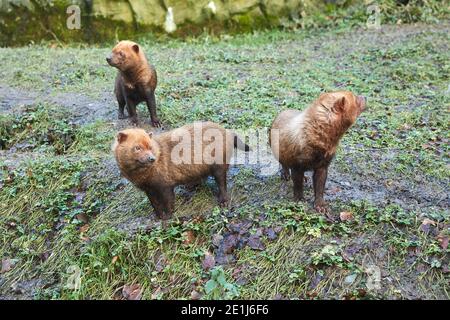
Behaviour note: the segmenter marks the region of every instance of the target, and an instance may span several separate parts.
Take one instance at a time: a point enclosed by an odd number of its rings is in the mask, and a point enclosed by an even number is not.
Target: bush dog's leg
[[[229,165],[225,164],[223,165],[219,165],[214,168],[213,173],[212,173],[216,181],[219,190],[218,199],[220,206],[226,206],[227,203],[229,199],[228,200],[227,187],[227,174],[228,166]]]
[[[124,113],[124,109],[126,105],[126,101],[122,90],[117,90],[116,92],[116,96],[118,103],[119,108],[118,113],[118,119],[123,119],[127,118]]]
[[[146,101],[149,113],[150,113],[151,118],[152,126],[157,127],[161,127],[161,123],[157,116],[156,111],[156,102],[155,95],[153,90],[148,90],[146,93]]]
[[[131,122],[135,125],[138,123],[136,111],[136,105],[134,101],[126,94],[126,91],[123,85],[122,86],[122,95],[124,96],[129,117],[131,118]]]
[[[146,191],[146,194],[152,205],[154,209],[156,216],[161,219],[164,215],[163,211],[163,207],[160,201],[161,200],[158,193],[159,192],[151,191]]]
[[[302,201],[304,200],[303,195],[304,175],[304,170],[301,168],[295,167],[297,168],[292,168],[291,172],[292,174],[292,178],[294,186],[294,199],[297,201]]]
[[[127,98],[126,104],[129,116],[132,123],[132,124],[137,125],[138,123],[137,113],[136,110],[136,105],[132,99]]]
[[[166,187],[161,190],[160,195],[162,200],[163,206],[164,215],[163,215],[162,219],[166,220],[171,218],[173,214],[175,205],[175,196],[174,189],[171,187]]]
[[[314,205],[316,210],[320,212],[327,212],[327,205],[323,198],[325,186],[326,181],[327,177],[328,166],[320,168],[319,168],[314,171],[313,178],[313,184],[314,188],[315,200]]]
[[[282,165],[281,174],[281,176],[282,180],[287,181],[289,181],[290,177],[290,171],[289,167]]]
[[[201,186],[201,185],[203,181],[200,179],[195,181],[194,181],[185,185],[185,189],[190,192],[194,191],[195,190],[200,186]]]

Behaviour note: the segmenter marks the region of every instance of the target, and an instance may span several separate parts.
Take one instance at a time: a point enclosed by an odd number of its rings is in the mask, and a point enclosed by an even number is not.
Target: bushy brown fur
[[[133,41],[120,41],[113,49],[111,55],[105,59],[111,66],[116,67],[119,71],[116,77],[114,90],[119,106],[119,119],[125,118],[124,109],[126,105],[128,114],[135,125],[138,122],[136,110],[136,106],[141,102],[146,102],[149,111],[151,116],[152,125],[158,127],[161,125],[156,113],[156,108],[155,91],[157,84],[157,75],[154,66],[149,64],[141,47]]]
[[[343,135],[365,108],[365,98],[355,95],[348,91],[336,91],[338,92],[323,93],[305,111],[291,110],[286,110],[280,113],[274,121],[271,128],[271,146],[274,154],[281,164],[283,178],[287,180],[291,177],[294,183],[294,195],[297,200],[303,200],[303,183],[305,171],[314,170],[313,181],[315,196],[315,206],[319,211],[326,210],[326,204],[323,199],[323,195],[327,174],[328,167],[336,151],[339,141]]]
[[[232,132],[223,128],[213,122],[197,122],[174,130],[157,135],[150,134],[141,129],[127,129],[118,133],[113,149],[121,174],[146,193],[155,210],[158,217],[166,219],[171,217],[174,209],[175,194],[173,190],[175,186],[180,185],[194,184],[209,176],[214,176],[219,188],[219,203],[224,204],[228,201],[226,175],[232,154],[235,147],[248,151],[248,147]],[[221,141],[223,148],[218,148],[213,152],[209,153],[205,150],[213,145],[217,140],[208,137],[208,132],[219,133],[217,141]],[[211,154],[212,158],[206,157],[202,159],[194,159],[194,149],[198,147],[202,154]],[[181,163],[176,161],[174,155],[180,155],[185,160]],[[180,152],[181,147],[186,147],[191,154]],[[195,126],[202,129],[194,132]],[[201,132],[200,136],[195,135]]]

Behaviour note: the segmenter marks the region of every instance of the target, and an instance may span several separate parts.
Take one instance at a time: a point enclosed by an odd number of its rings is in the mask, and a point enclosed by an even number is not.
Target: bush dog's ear
[[[345,97],[341,97],[343,98],[340,98],[334,103],[333,108],[337,113],[342,113],[345,109],[346,100]]]
[[[127,139],[127,134],[123,132],[119,132],[117,135],[117,140],[119,143],[119,144],[123,142]]]
[[[139,46],[136,44],[135,43],[132,47],[132,48],[135,53],[139,53]]]

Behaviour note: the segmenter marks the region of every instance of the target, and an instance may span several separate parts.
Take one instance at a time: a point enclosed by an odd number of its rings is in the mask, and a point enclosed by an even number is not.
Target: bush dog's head
[[[160,154],[159,146],[152,137],[153,133],[151,132],[147,132],[142,129],[126,129],[118,133],[112,148],[114,152],[119,165],[123,166],[130,170],[138,168],[152,165],[157,162]]]
[[[120,42],[113,48],[112,52],[106,59],[109,65],[117,68],[122,71],[126,71],[141,64],[144,56],[142,50],[138,44],[131,41],[125,40]]]
[[[355,96],[352,92],[348,91],[335,91],[337,92],[324,93],[319,96],[318,103],[332,113],[333,117],[332,117],[335,121],[339,121],[346,130],[352,125],[353,125],[359,115],[365,110],[366,104],[366,98],[362,96]]]

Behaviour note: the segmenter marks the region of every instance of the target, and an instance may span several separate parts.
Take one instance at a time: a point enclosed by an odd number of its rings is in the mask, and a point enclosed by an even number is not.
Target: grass
[[[140,284],[143,299],[190,299],[196,291],[203,299],[232,298],[266,299],[277,298],[304,299],[449,298],[448,271],[449,251],[440,244],[448,235],[448,171],[449,41],[448,24],[384,26],[382,31],[358,29],[316,31],[273,31],[231,37],[216,41],[201,39],[152,44],[144,41],[144,49],[159,73],[157,100],[161,117],[166,127],[175,127],[194,120],[213,120],[233,129],[266,128],[278,112],[286,108],[302,109],[321,92],[345,88],[368,97],[368,109],[344,137],[331,170],[326,192],[334,213],[351,212],[354,220],[332,223],[311,210],[312,193],[310,179],[306,193],[307,203],[292,203],[292,186],[283,184],[278,176],[262,176],[256,167],[239,167],[229,175],[231,207],[220,211],[214,199],[215,187],[211,180],[193,193],[178,189],[175,218],[167,223],[157,222],[145,196],[120,177],[109,149],[116,131],[125,125],[113,116],[96,117],[80,111],[83,106],[71,94],[82,94],[97,102],[96,106],[115,112],[112,87],[115,71],[103,62],[110,46],[49,48],[45,44],[21,48],[0,48],[0,58],[8,67],[0,71],[0,86],[20,88],[43,97],[27,106],[8,109],[0,116],[0,187],[0,256],[13,264],[11,270],[0,274],[0,297],[28,297],[44,299],[120,299],[125,284]],[[243,222],[252,224],[242,241],[262,231],[263,250],[237,246],[232,264],[207,269],[201,266],[206,254],[219,252],[214,237],[228,235],[233,224]],[[73,265],[81,271],[81,286],[75,290],[66,287],[73,274]],[[380,271],[381,288],[369,289],[374,266]],[[271,228],[277,230],[273,241],[264,233]],[[148,118],[144,105],[139,107],[140,118]],[[73,101],[74,107],[67,106],[58,95]],[[424,227],[424,218],[431,219],[435,224]]]

